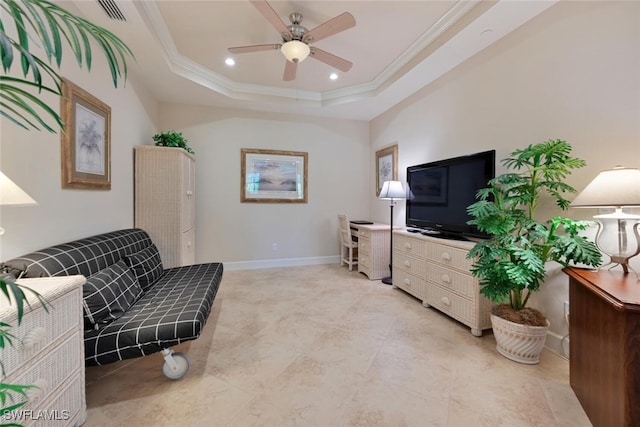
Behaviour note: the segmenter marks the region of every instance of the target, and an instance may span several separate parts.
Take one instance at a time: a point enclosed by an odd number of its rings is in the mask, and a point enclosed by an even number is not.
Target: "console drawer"
[[[453,293],[446,289],[440,287],[431,283],[427,288],[427,302],[432,306],[452,317],[466,324],[471,324],[475,323],[476,315],[473,303],[469,300]]]
[[[463,249],[443,245],[434,243],[428,245],[427,252],[427,258],[443,265],[463,271],[467,272],[472,268],[473,260],[466,258],[468,251]]]
[[[417,276],[424,277],[426,270],[426,262],[424,259],[420,259],[407,255],[403,253],[396,253],[393,259],[393,268],[407,272]]]
[[[407,236],[396,234],[394,237],[393,246],[394,250],[408,254],[410,254],[420,258],[424,258],[426,254],[425,245],[424,241],[423,241]]]
[[[427,272],[426,276],[428,281],[432,282],[444,288],[449,289],[460,295],[473,299],[478,291],[475,278],[467,274],[463,274],[454,270],[443,267],[433,263],[428,263],[426,268]]]
[[[398,287],[409,293],[422,300],[426,297],[426,287],[425,280],[412,275],[404,271],[394,268],[393,273],[393,284]]]

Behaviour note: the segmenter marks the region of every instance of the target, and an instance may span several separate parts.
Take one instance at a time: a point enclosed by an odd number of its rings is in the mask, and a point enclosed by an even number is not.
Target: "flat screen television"
[[[483,152],[407,167],[408,198],[406,202],[406,226],[409,231],[419,231],[426,235],[433,235],[437,237],[465,240],[469,237],[477,237],[482,238],[486,236],[475,227],[466,223],[471,219],[466,210],[468,206],[476,201],[475,195],[479,189],[487,187],[488,181],[495,177],[495,150]]]

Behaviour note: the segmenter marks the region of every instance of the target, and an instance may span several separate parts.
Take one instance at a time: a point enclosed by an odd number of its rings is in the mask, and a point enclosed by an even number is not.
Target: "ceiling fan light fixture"
[[[300,41],[296,40],[292,40],[285,43],[281,46],[281,51],[288,61],[296,63],[302,62],[303,60],[307,58],[310,53],[310,49],[308,45]]]

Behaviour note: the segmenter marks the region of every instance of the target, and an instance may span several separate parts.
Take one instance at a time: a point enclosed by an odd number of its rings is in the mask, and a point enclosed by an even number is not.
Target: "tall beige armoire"
[[[157,246],[165,269],[173,267],[194,264],[195,260],[195,157],[180,148],[145,146],[135,146],[135,226],[146,231]]]

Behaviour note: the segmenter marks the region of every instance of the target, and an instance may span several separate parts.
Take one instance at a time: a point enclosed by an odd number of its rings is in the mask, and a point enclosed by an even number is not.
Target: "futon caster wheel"
[[[172,365],[167,361],[164,362],[162,370],[164,375],[168,378],[174,380],[180,379],[188,372],[190,365],[190,361],[187,355],[183,353],[179,352],[175,352],[171,354],[174,363]]]

